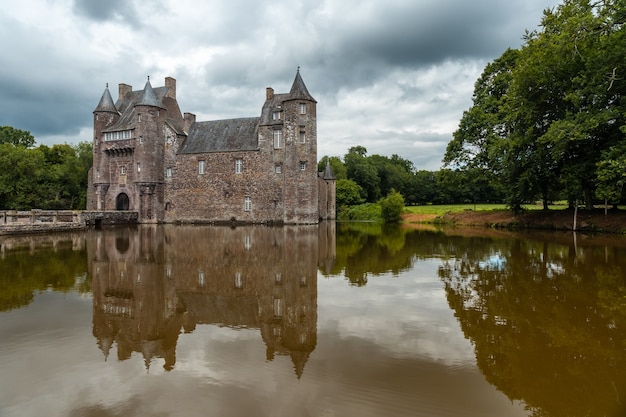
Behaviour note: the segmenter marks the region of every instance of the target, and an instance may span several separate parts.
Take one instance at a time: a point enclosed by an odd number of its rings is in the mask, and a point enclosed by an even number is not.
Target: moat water
[[[512,233],[478,229],[399,228],[368,224],[328,223],[311,227],[253,227],[163,226],[109,229],[31,237],[0,237],[0,416],[126,416],[342,416],[476,416],[593,417],[626,415],[626,238],[565,233]]]

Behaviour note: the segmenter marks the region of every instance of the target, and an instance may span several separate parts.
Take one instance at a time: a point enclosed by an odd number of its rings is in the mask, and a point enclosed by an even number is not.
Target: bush
[[[392,189],[388,196],[380,200],[381,212],[382,219],[387,223],[399,222],[405,205],[404,198],[400,193]]]

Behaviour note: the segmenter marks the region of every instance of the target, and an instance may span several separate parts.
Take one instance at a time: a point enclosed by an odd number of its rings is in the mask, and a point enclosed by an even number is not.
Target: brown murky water
[[[362,416],[534,416],[538,417],[621,416],[626,412],[626,238],[577,236],[570,234],[516,234],[481,231],[411,230],[373,225],[331,223],[313,227],[245,227],[171,226],[124,228],[34,237],[0,237],[0,416]]]

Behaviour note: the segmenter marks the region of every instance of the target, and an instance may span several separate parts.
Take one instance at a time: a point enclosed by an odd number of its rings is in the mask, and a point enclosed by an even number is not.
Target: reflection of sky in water
[[[443,286],[437,275],[440,260],[431,259],[415,263],[413,268],[397,275],[389,274],[370,276],[366,286],[356,287],[340,276],[328,278],[318,274],[317,321],[317,345],[306,365],[301,379],[296,379],[290,356],[279,355],[269,362],[265,354],[266,347],[258,329],[235,329],[210,325],[198,325],[192,333],[180,333],[176,348],[176,364],[172,372],[165,372],[162,358],[154,358],[147,371],[140,352],[133,352],[128,360],[119,361],[113,353],[106,360],[97,345],[92,328],[92,299],[73,293],[46,292],[35,295],[35,301],[27,307],[0,314],[0,370],[0,416],[72,416],[123,415],[192,416],[209,415],[232,416],[324,416],[443,415],[522,416],[523,410],[488,384],[475,366],[473,347],[463,336],[453,312],[448,306]]]
[[[486,260],[479,262],[479,267],[484,270],[501,271],[505,269],[506,260],[500,253],[496,253],[487,258]]]
[[[440,264],[440,260],[427,260],[415,264],[414,268],[397,276],[390,274],[370,278],[364,287],[349,287],[344,280],[336,278],[326,279],[321,278],[318,285],[318,299],[325,302],[319,306],[318,329],[328,328],[338,332],[341,337],[358,337],[372,341],[391,355],[401,357],[419,356],[446,364],[474,364],[474,355],[470,342],[465,339],[452,310],[447,305],[443,286],[439,280],[432,278]]]

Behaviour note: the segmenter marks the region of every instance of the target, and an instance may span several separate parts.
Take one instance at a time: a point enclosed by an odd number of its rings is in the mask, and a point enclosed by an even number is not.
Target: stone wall
[[[272,222],[282,222],[283,204],[282,188],[283,174],[274,173],[274,166],[264,159],[260,151],[243,151],[239,152],[221,152],[197,154],[182,154],[178,156],[172,178],[166,180],[165,201],[166,205],[165,220],[169,222],[206,222],[221,223],[233,221],[247,223]],[[235,166],[237,158],[242,160],[242,173],[235,173]],[[205,174],[200,174],[198,168],[199,161],[205,161]],[[246,197],[250,198],[249,210],[245,205]]]

